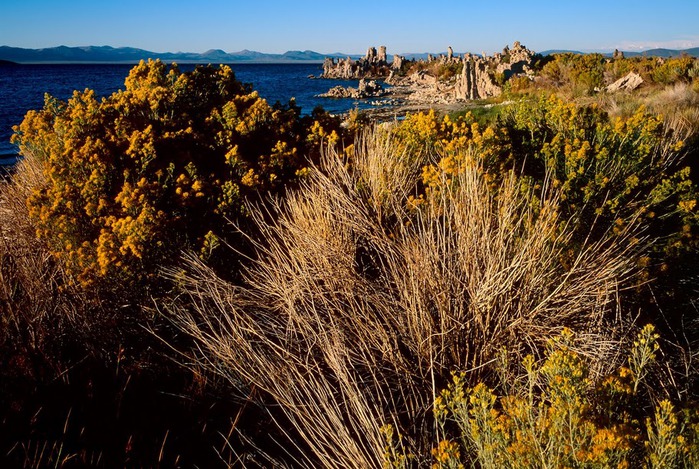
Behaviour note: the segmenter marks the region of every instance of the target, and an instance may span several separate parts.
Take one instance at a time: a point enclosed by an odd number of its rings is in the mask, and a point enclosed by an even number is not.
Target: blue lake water
[[[0,165],[12,160],[18,149],[11,144],[12,126],[20,123],[28,110],[43,108],[45,92],[61,100],[67,100],[75,90],[93,89],[98,96],[107,96],[120,89],[124,89],[124,81],[133,64],[38,64],[34,65],[0,66]],[[309,75],[319,76],[323,70],[320,64],[232,64],[232,68],[240,81],[251,84],[271,105],[278,101],[285,104],[293,97],[304,113],[309,113],[319,104],[332,113],[344,113],[356,107],[362,109],[372,106],[369,102],[350,99],[332,99],[315,97],[336,85],[357,86],[356,82],[320,79],[310,79]],[[179,65],[181,71],[191,71],[195,65]]]

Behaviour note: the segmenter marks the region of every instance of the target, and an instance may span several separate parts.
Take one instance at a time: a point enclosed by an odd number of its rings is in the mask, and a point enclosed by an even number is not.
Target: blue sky
[[[699,46],[699,0],[635,1],[594,0],[580,1],[487,1],[337,0],[235,0],[207,1],[91,0],[87,1],[3,0],[0,4],[0,45],[31,48],[96,45],[129,46],[160,52],[202,52],[209,49],[221,49],[231,52],[247,49],[270,53],[309,49],[324,53],[363,53],[368,46],[386,45],[389,53],[442,52],[450,45],[458,52],[493,53],[516,40],[536,51],[551,49],[602,50],[641,50],[658,47],[683,48]]]

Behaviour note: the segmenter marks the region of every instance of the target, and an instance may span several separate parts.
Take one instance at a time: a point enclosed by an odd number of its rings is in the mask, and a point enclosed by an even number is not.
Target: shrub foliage
[[[15,138],[24,156],[39,158],[44,164],[45,184],[35,189],[28,202],[39,236],[49,242],[55,256],[65,264],[78,282],[88,285],[101,277],[128,284],[151,277],[158,265],[168,262],[185,248],[210,250],[215,245],[226,218],[234,218],[244,211],[242,200],[253,195],[276,191],[288,183],[305,164],[304,156],[309,144],[297,108],[272,107],[249,87],[238,82],[229,67],[199,67],[189,74],[157,61],[142,62],[130,71],[123,90],[99,101],[92,91],[77,92],[65,103],[48,96],[42,110],[28,113]]]
[[[432,450],[435,468],[477,467],[491,468],[568,467],[572,468],[677,467],[697,467],[697,428],[693,423],[697,416],[695,411],[680,412],[666,399],[650,405],[638,386],[656,358],[659,337],[652,326],[648,325],[640,331],[629,352],[627,363],[604,379],[595,382],[589,377],[588,361],[570,348],[576,337],[568,330],[564,330],[561,336],[549,342],[545,359],[539,363],[531,356],[524,357],[519,378],[502,382],[500,393],[483,383],[470,386],[465,374],[455,374],[451,383],[435,400],[434,411],[437,423],[437,441]],[[387,454],[402,454],[389,440]],[[403,461],[410,459],[403,454]]]

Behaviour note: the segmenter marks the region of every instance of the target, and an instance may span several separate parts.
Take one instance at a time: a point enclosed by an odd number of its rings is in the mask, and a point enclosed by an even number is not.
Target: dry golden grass
[[[56,280],[60,273],[51,260],[51,255],[47,248],[36,240],[35,229],[29,218],[26,202],[28,195],[42,183],[44,177],[38,159],[30,158],[21,161],[11,179],[0,183],[0,302],[3,340],[9,337],[26,337],[33,348],[38,345],[39,337],[35,337],[43,328],[39,325],[47,320],[46,316],[58,305],[52,304],[56,296],[57,288]]]
[[[43,356],[50,353],[46,348],[48,341],[57,344],[64,332],[69,331],[70,337],[96,337],[98,329],[92,330],[93,326],[106,318],[97,315],[98,309],[93,307],[99,304],[100,299],[96,293],[70,287],[66,279],[66,273],[53,258],[50,247],[36,237],[36,227],[30,217],[26,201],[32,192],[41,188],[45,177],[40,159],[29,155],[20,161],[11,177],[0,183],[0,342],[13,348],[30,350]]]
[[[195,258],[189,258],[187,272],[170,272],[186,293],[187,301],[169,312],[177,323],[198,341],[201,362],[227,378],[243,392],[257,391],[280,431],[288,437],[287,447],[302,454],[295,464],[308,467],[366,468],[382,466],[384,442],[380,427],[390,422],[405,436],[404,444],[416,454],[428,454],[432,402],[453,371],[462,370],[481,378],[504,347],[516,354],[541,351],[545,342],[568,326],[581,338],[578,351],[591,358],[598,373],[615,367],[619,333],[625,326],[617,313],[616,292],[634,269],[632,242],[584,244],[571,253],[565,220],[559,220],[553,190],[538,203],[511,173],[497,189],[491,190],[478,163],[471,164],[417,209],[406,209],[408,197],[415,194],[423,162],[408,154],[395,154],[389,133],[376,129],[358,142],[353,158],[347,161],[330,149],[301,189],[273,208],[273,214],[253,210],[263,238],[256,241],[259,256],[245,273],[246,287],[233,287]]]
[[[696,88],[689,83],[679,82],[662,88],[654,87],[638,90],[632,93],[602,93],[592,98],[578,100],[582,104],[597,103],[612,116],[628,117],[638,110],[639,105],[643,105],[652,113],[661,115],[665,117],[666,128],[674,129],[679,139],[686,139],[694,135],[699,127],[699,94]]]

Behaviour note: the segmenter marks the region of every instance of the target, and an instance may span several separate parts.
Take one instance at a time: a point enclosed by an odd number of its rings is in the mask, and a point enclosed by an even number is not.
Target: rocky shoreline
[[[386,46],[381,46],[378,50],[373,47],[369,48],[365,56],[357,60],[347,58],[336,61],[330,57],[325,60],[321,78],[360,80],[358,88],[338,86],[319,96],[333,98],[347,98],[364,99],[378,97],[387,97],[406,106],[449,105],[502,95],[505,82],[515,76],[523,76],[529,79],[534,79],[532,63],[536,54],[516,41],[511,48],[507,47],[492,56],[471,54],[455,55],[450,46],[447,53],[435,57],[431,55],[425,60],[409,60],[395,54],[391,63],[387,61]],[[381,85],[382,81],[391,87],[385,88]]]
[[[376,99],[370,102],[375,108],[363,112],[372,119],[383,120],[402,117],[408,113],[432,110],[451,112],[471,107],[480,107],[479,100],[501,96],[507,82],[513,78],[535,81],[534,61],[541,57],[515,40],[511,48],[506,46],[502,51],[491,56],[469,54],[455,55],[451,47],[443,54],[438,56],[428,55],[427,60],[410,60],[395,54],[392,61],[388,63],[385,45],[378,48],[370,47],[365,56],[357,60],[348,58],[337,61],[329,57],[325,60],[320,78],[349,80],[358,79],[358,88],[335,86],[318,97],[333,98]],[[643,84],[643,78],[633,71],[615,82],[595,91],[611,93],[632,91]],[[613,58],[624,57],[619,52]]]
[[[350,87],[336,86],[330,89],[328,92],[317,95],[318,97],[333,98],[347,98],[362,99],[376,97],[380,97],[386,95],[388,92],[381,84],[374,80],[367,80],[363,78],[359,80],[357,88]]]

